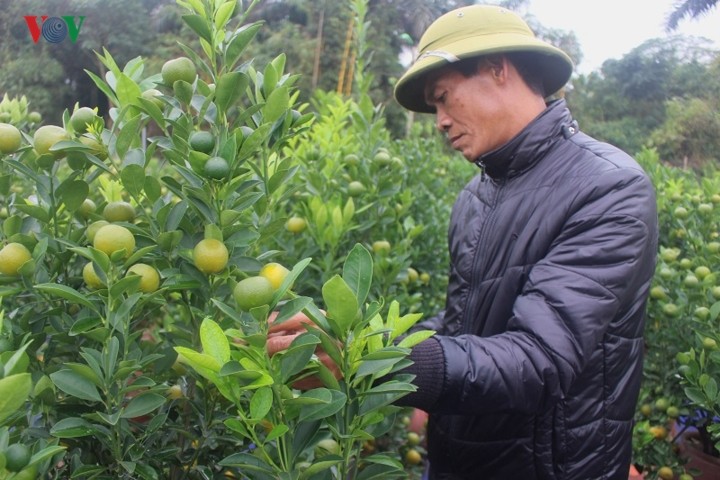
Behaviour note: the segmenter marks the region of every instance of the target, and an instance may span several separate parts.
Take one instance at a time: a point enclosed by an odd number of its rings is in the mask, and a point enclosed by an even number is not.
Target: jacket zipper
[[[477,167],[480,168],[481,172],[481,182],[484,182],[486,179],[486,166],[483,160],[479,159],[474,162]]]
[[[493,232],[496,218],[497,207],[499,203],[501,194],[506,181],[503,178],[498,184],[494,198],[484,226],[478,238],[479,238],[476,248],[477,253],[473,260],[471,281],[469,286],[470,290],[461,322],[461,333],[469,333],[470,326],[473,325],[469,318],[471,306],[475,305],[479,292],[479,284],[481,283],[480,268],[484,264],[483,260],[488,256],[480,253],[480,245],[484,245],[489,232]],[[480,181],[485,181],[485,177]],[[483,169],[483,176],[485,174]]]

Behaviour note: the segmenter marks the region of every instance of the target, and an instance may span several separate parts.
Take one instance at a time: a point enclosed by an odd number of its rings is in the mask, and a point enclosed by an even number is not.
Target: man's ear
[[[501,55],[487,55],[485,58],[487,68],[488,68],[495,79],[500,80],[505,80],[507,73],[507,60],[505,56]]]

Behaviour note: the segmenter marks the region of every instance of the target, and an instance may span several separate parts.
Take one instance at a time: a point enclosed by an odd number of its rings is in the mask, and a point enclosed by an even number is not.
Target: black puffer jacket
[[[488,479],[511,480],[552,479],[627,479],[630,460],[632,420],[641,380],[643,317],[657,251],[657,218],[653,185],[639,166],[625,153],[579,132],[563,100],[554,102],[511,142],[480,159],[485,165],[485,173],[474,178],[461,192],[454,207],[449,234],[451,265],[446,312],[423,325],[438,329],[438,335],[414,348],[412,355],[419,391],[406,401],[431,412],[428,429],[430,465],[433,479]]]

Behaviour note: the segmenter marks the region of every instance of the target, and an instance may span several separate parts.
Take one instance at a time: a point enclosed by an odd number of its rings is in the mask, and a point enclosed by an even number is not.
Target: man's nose
[[[436,114],[436,128],[442,133],[447,133],[451,125],[451,120],[449,116],[441,109],[437,107]]]

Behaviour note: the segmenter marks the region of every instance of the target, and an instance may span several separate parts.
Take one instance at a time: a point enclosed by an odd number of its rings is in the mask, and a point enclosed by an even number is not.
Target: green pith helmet
[[[499,6],[481,5],[473,5],[448,12],[433,22],[423,35],[419,43],[419,53],[418,57],[396,84],[394,94],[397,101],[404,107],[410,110],[425,113],[433,113],[434,109],[425,103],[424,93],[425,81],[428,74],[448,64],[462,59],[495,53],[516,52],[531,52],[536,54],[538,64],[542,66],[543,84],[548,95],[556,92],[564,86],[572,74],[573,64],[569,56],[561,50],[537,38],[522,18],[510,11]]]

